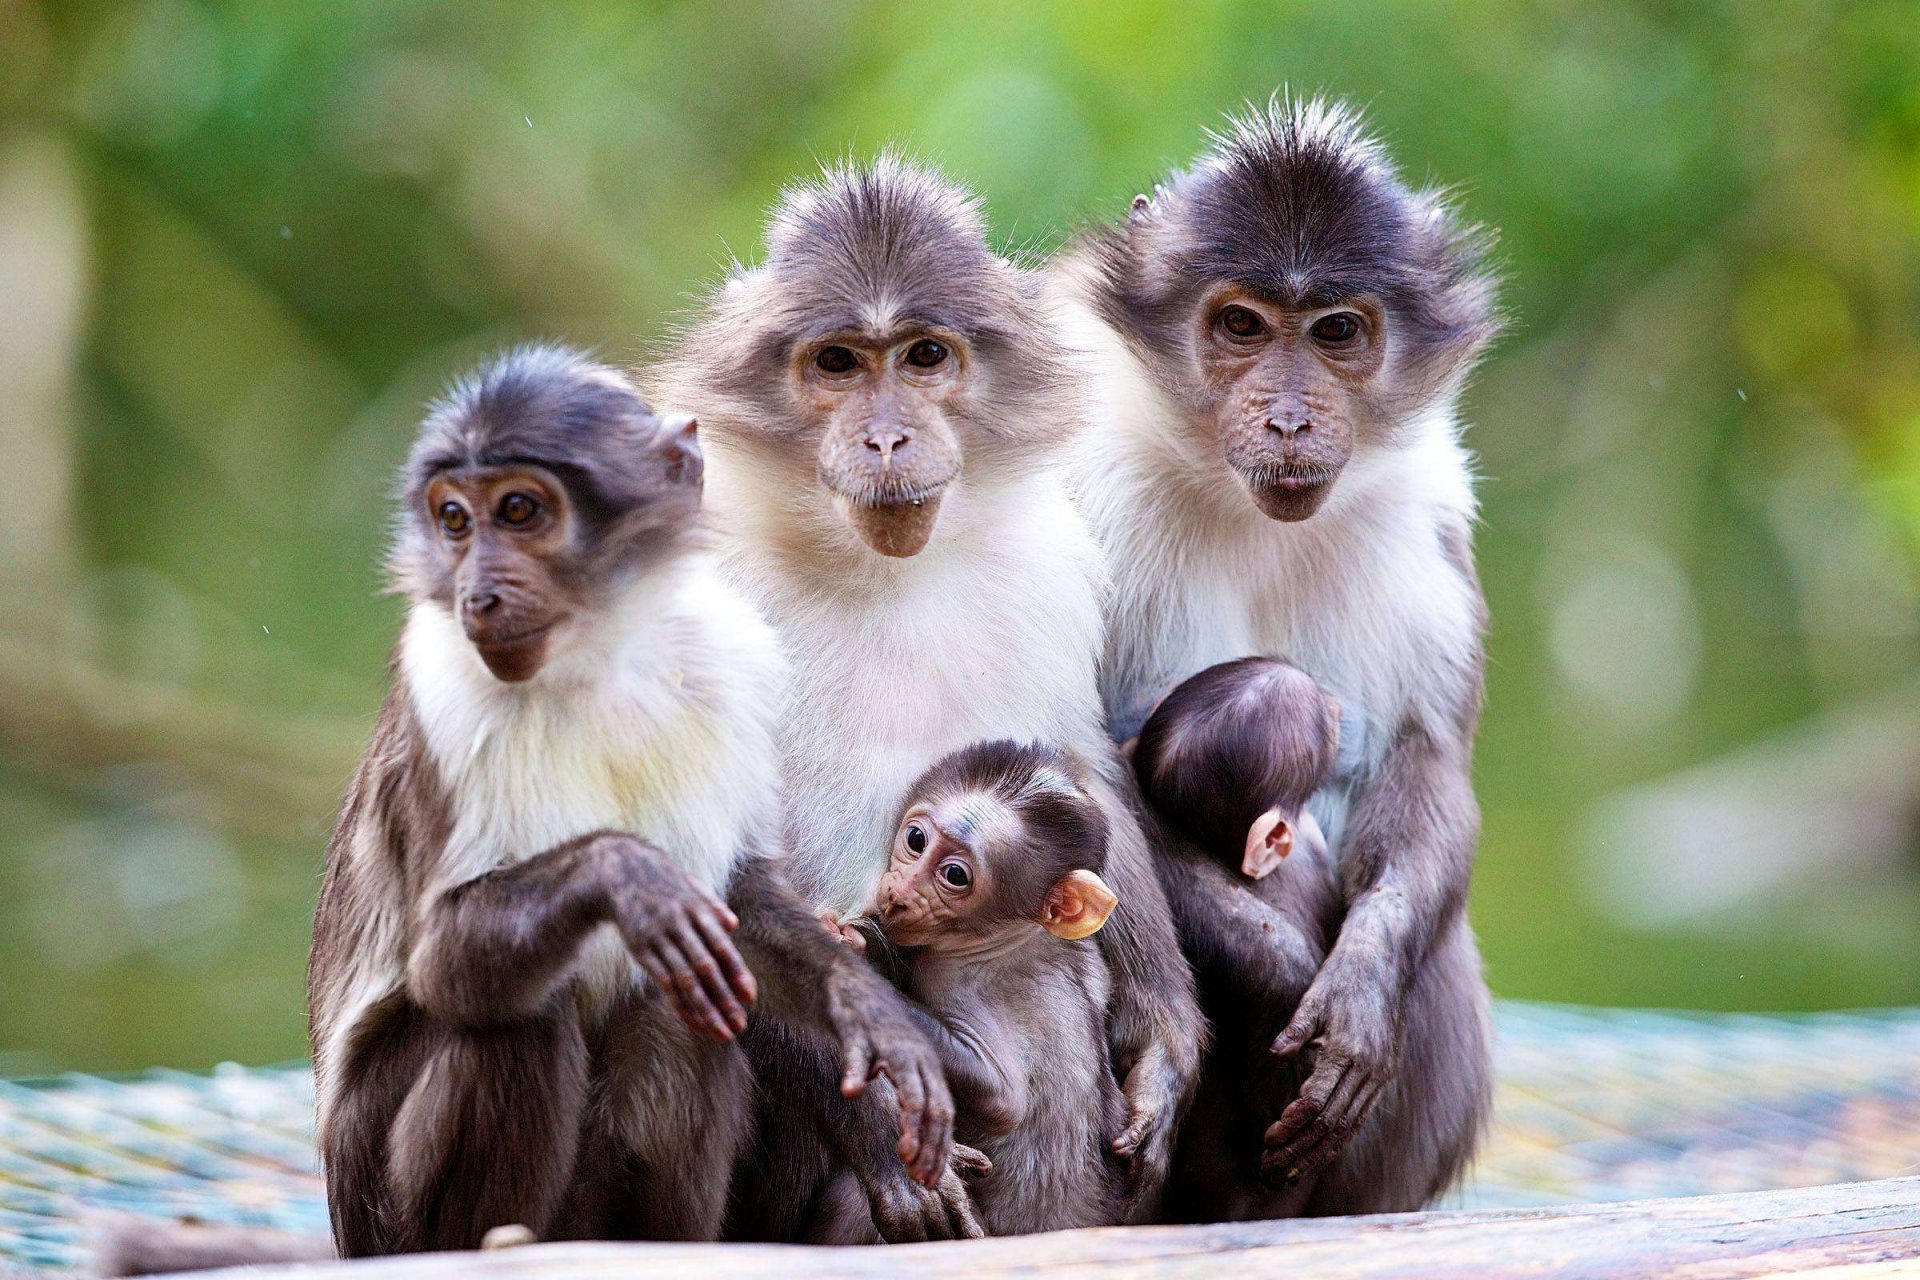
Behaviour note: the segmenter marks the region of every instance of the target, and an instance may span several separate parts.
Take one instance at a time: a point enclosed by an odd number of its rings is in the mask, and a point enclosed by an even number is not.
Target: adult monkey
[[[1090,350],[1098,431],[1087,435],[1076,498],[1106,545],[1116,577],[1101,685],[1114,735],[1134,735],[1159,696],[1203,667],[1253,653],[1289,659],[1321,682],[1344,710],[1337,775],[1311,806],[1335,848],[1347,912],[1331,953],[1303,997],[1275,990],[1276,1054],[1315,1050],[1298,1093],[1267,1132],[1262,1164],[1308,1214],[1412,1209],[1445,1188],[1471,1154],[1487,1108],[1490,1075],[1485,985],[1464,909],[1479,820],[1469,767],[1482,692],[1483,606],[1468,542],[1475,506],[1454,406],[1469,370],[1499,326],[1483,236],[1459,222],[1438,194],[1409,190],[1351,113],[1336,105],[1277,99],[1238,118],[1199,163],[1135,202],[1125,224],[1083,240],[1055,270],[1080,313],[1076,331]],[[1213,972],[1250,982],[1279,969],[1258,903],[1214,861],[1169,846],[1169,893],[1203,988]]]
[[[1131,803],[1131,780],[1106,736],[1097,687],[1105,562],[1067,493],[1067,443],[1081,418],[1081,396],[1042,300],[1043,280],[992,252],[976,202],[934,174],[888,155],[869,167],[841,167],[787,193],[770,219],[764,263],[735,270],[651,376],[652,389],[698,414],[710,446],[708,501],[728,539],[730,575],[778,629],[793,663],[794,693],[784,731],[784,777],[795,886],[822,909],[845,915],[868,905],[887,865],[894,821],[910,785],[935,761],[969,742],[1007,737],[1055,743],[1102,765],[1093,786],[1111,824],[1110,875],[1122,905],[1099,937],[1115,981],[1108,1034],[1131,1113],[1115,1152],[1135,1162],[1135,1212],[1149,1213],[1165,1175],[1174,1128],[1197,1075],[1202,1020],[1164,896]],[[898,1162],[862,1136],[894,1121],[873,1098],[824,1122],[866,1188],[883,1236],[956,1235],[963,1226],[926,1199],[904,1204]],[[807,1055],[790,1043],[783,1061],[761,1069],[788,1079],[808,1068]],[[778,1237],[803,1228],[763,1219],[751,1231]],[[821,1091],[795,1088],[788,1096],[804,1104]]]

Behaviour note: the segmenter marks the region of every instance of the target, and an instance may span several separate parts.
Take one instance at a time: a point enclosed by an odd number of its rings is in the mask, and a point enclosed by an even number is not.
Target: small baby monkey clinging
[[[930,1014],[926,1027],[938,1048],[958,1105],[957,1135],[987,1155],[993,1167],[973,1184],[973,1197],[988,1234],[1003,1235],[1116,1223],[1121,1218],[1126,1171],[1109,1146],[1127,1122],[1125,1103],[1111,1067],[1103,1025],[1111,982],[1099,948],[1081,943],[1103,927],[1118,901],[1103,879],[1108,831],[1102,808],[1088,793],[1080,763],[1058,749],[997,740],[965,747],[936,763],[912,786],[873,909],[876,926],[893,945],[906,949],[904,986]]]
[[[1278,1074],[1296,1069],[1273,1057],[1268,1048],[1319,970],[1339,922],[1341,899],[1323,833],[1305,804],[1333,773],[1339,746],[1339,711],[1333,700],[1305,673],[1283,661],[1254,656],[1209,667],[1180,684],[1154,708],[1131,751],[1143,793],[1161,819],[1246,880],[1249,891],[1271,910],[1273,968],[1236,974],[1232,956],[1198,956],[1203,1001],[1215,1035],[1209,1068],[1181,1136],[1166,1209],[1177,1220],[1264,1218],[1299,1211],[1311,1190],[1311,1180],[1275,1189],[1262,1180],[1262,1129],[1274,1121],[1270,1100],[1288,1093],[1270,1086]]]

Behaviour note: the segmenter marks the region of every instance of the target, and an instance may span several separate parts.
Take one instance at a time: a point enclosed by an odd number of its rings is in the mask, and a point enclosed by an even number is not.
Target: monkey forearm
[[[586,934],[609,918],[609,897],[601,874],[600,833],[594,833],[443,891],[425,907],[409,958],[407,980],[409,997],[428,1013],[460,1025],[482,1025],[526,1017],[544,1007],[567,976]]]
[[[870,972],[858,954],[832,937],[791,887],[782,869],[771,859],[753,857],[742,863],[728,898],[741,923],[735,941],[761,984],[757,1012],[787,1022],[825,1029],[830,1028],[833,983],[860,983]]]
[[[1326,964],[1332,975],[1381,983],[1394,1006],[1425,960],[1443,925],[1464,908],[1480,821],[1464,750],[1412,733],[1405,734],[1379,770],[1356,793],[1341,868],[1348,909]]]
[[[1120,905],[1097,936],[1112,977],[1113,1005],[1108,1036],[1125,1069],[1151,1047],[1161,1048],[1178,1079],[1183,1105],[1198,1073],[1199,1050],[1197,1030],[1203,1023],[1191,971],[1182,953],[1166,895],[1139,816],[1127,798],[1130,778],[1119,784],[1109,781],[1101,797],[1111,822],[1107,869]]]

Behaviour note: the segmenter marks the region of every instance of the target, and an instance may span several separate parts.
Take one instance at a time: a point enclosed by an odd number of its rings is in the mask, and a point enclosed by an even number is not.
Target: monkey
[[[1039,274],[993,251],[978,201],[929,169],[889,152],[870,164],[840,164],[787,191],[770,217],[763,260],[734,269],[642,378],[654,397],[696,411],[708,432],[711,505],[720,524],[730,575],[782,635],[794,664],[795,693],[781,732],[794,882],[809,904],[844,914],[868,904],[883,872],[893,822],[911,782],[952,749],[1001,737],[1056,743],[1090,764],[1090,787],[1109,821],[1108,876],[1122,904],[1097,938],[1114,982],[1107,1034],[1129,1107],[1129,1125],[1113,1140],[1135,1169],[1132,1218],[1147,1216],[1164,1180],[1173,1134],[1196,1075],[1203,1020],[1136,807],[1131,776],[1106,733],[1096,681],[1107,570],[1101,550],[1068,494],[1069,443],[1082,424],[1082,393]],[[909,1214],[877,1203],[875,1220],[888,1240],[951,1235],[953,1215],[922,1198]],[[898,1170],[851,1156],[871,1197],[885,1200]],[[847,1134],[871,1131],[873,1122],[839,1114],[828,1132],[844,1146]],[[756,1233],[779,1238],[794,1226],[756,1211]],[[831,1096],[797,1086],[791,1098]]]
[[[1482,695],[1485,611],[1470,548],[1475,499],[1456,406],[1471,369],[1501,326],[1487,234],[1466,224],[1440,193],[1409,189],[1354,113],[1336,104],[1279,97],[1236,116],[1199,161],[1135,200],[1122,222],[1084,232],[1049,270],[1100,430],[1080,437],[1073,492],[1114,566],[1100,683],[1110,730],[1119,741],[1136,733],[1156,697],[1198,670],[1243,655],[1287,656],[1341,704],[1341,752],[1332,779],[1309,803],[1336,862],[1345,911],[1324,963],[1274,1044],[1283,1057],[1317,1046],[1313,1068],[1264,1138],[1264,1167],[1281,1181],[1322,1170],[1304,1213],[1355,1213],[1417,1208],[1450,1184],[1475,1148],[1490,1098],[1488,998],[1465,907],[1480,818],[1469,772]],[[1170,834],[1160,864],[1184,944],[1206,983],[1213,965],[1278,1009],[1292,997],[1249,884]]]
[[[1269,930],[1267,954],[1279,964],[1264,987],[1250,991],[1214,978],[1201,982],[1202,999],[1213,1033],[1200,1089],[1181,1132],[1165,1208],[1173,1220],[1239,1220],[1289,1216],[1303,1206],[1316,1181],[1312,1176],[1276,1189],[1260,1176],[1261,1134],[1278,1117],[1271,1100],[1282,1084],[1298,1085],[1299,1073],[1267,1051],[1322,964],[1344,909],[1324,835],[1307,803],[1332,775],[1338,759],[1340,709],[1303,671],[1281,660],[1254,657],[1215,665],[1180,683],[1150,714],[1129,751],[1143,795],[1161,821],[1243,881],[1264,909],[1258,921]],[[1292,993],[1275,1005],[1261,998],[1277,991]],[[1203,972],[1217,976],[1219,965],[1201,964]]]
[[[1105,1047],[1104,1010],[1111,988],[1105,962],[1089,939],[1107,922],[1118,900],[1100,874],[1106,862],[1107,818],[1086,788],[1081,766],[1057,749],[1002,740],[971,745],[945,757],[912,785],[869,916],[873,928],[904,956],[903,985],[924,1010],[956,1098],[959,1140],[985,1157],[970,1186],[981,1221],[992,1236],[1115,1224],[1124,1208],[1125,1173],[1110,1146],[1126,1122],[1126,1108]],[[876,1238],[864,1205],[843,1194],[838,1202],[851,1214],[836,1236],[850,1243]],[[837,927],[858,947],[865,937],[844,920]]]
[[[717,574],[700,518],[703,456],[692,417],[655,414],[621,374],[559,347],[512,351],[454,387],[427,416],[405,468],[391,578],[408,605],[389,694],[328,848],[308,975],[319,1141],[336,1246],[344,1256],[475,1247],[492,1227],[519,1223],[540,1238],[714,1239],[719,1234],[734,1163],[749,1132],[752,1082],[738,1036],[762,1021],[821,1037],[854,1095],[880,1070],[899,1109],[901,1159],[944,1167],[951,1102],[936,1053],[895,991],[823,930],[785,881],[775,737],[787,670],[774,632]]]

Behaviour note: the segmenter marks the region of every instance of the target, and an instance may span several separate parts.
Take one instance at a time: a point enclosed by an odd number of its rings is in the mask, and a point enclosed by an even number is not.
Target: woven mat
[[[1579,1009],[1508,1002],[1499,1007],[1499,1079],[1494,1130],[1471,1179],[1447,1204],[1480,1208],[1702,1194],[1879,1178],[1920,1171],[1920,1010],[1783,1017],[1696,1015]],[[157,1070],[130,1080],[74,1075],[49,1080],[0,1082],[0,1263],[58,1271],[78,1264],[82,1212],[93,1209],[320,1232],[327,1226],[311,1143],[312,1083],[304,1067],[224,1068],[203,1076]]]

